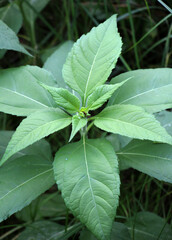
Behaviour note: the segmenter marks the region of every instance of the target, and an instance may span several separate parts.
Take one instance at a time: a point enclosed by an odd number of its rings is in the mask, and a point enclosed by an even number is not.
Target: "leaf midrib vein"
[[[134,153],[126,152],[117,152],[117,155],[130,155],[143,156],[152,158],[156,158],[164,160],[171,161],[172,163],[172,159],[158,156],[154,155],[155,156],[147,154],[138,153],[132,152]]]
[[[95,210],[96,210],[99,221],[99,223],[101,227],[101,228],[100,228],[104,238],[105,238],[102,228],[98,212],[97,209],[97,208],[94,195],[93,193],[92,184],[91,186],[90,176],[89,172],[87,159],[86,152],[86,148],[85,144],[86,146],[85,139],[84,137],[83,139],[84,153],[85,162],[86,168],[87,173],[88,181],[90,188],[93,201]]]
[[[20,184],[11,190],[2,197],[1,196],[0,201],[4,198],[11,193],[25,184],[26,184],[40,176],[48,172],[53,170],[53,168],[47,170],[43,172],[42,172],[35,176],[31,178]]]
[[[88,78],[86,83],[84,97],[84,102],[85,104],[87,91],[89,80],[90,82],[90,79],[92,72],[95,62],[100,50],[101,46],[106,35],[106,33],[110,25],[109,25],[104,34],[100,44],[98,48],[97,52],[94,57],[91,67],[90,71],[89,72]],[[95,34],[96,36],[96,32],[95,30]]]
[[[149,236],[156,237],[156,236],[151,233],[146,232],[138,229],[136,228],[134,228],[135,231],[142,233],[144,233],[144,234]],[[130,227],[128,227],[128,228],[129,230],[133,230],[134,229]]]
[[[160,134],[150,130],[143,127],[141,127],[137,125],[135,125],[131,123],[124,121],[122,121],[118,119],[109,118],[101,117],[95,117],[95,120],[99,119],[103,119],[112,121],[116,121],[120,122],[124,124],[124,123],[132,126],[133,127],[137,127],[142,130],[144,129],[144,130],[148,131],[152,134],[153,133],[157,135],[162,138],[167,138],[165,136],[161,136]]]
[[[9,91],[17,95],[22,96],[25,98],[37,103],[47,108],[48,108],[48,106],[40,102],[38,102],[38,101],[27,96],[15,91],[13,91],[10,89],[5,88],[1,87],[0,88],[1,88],[5,90]]]
[[[54,122],[60,120],[58,121],[66,119],[71,119],[69,118],[59,118],[61,119],[57,119],[50,122],[46,123],[45,124],[40,126],[35,129],[32,130],[34,131],[30,131],[29,134],[28,134],[22,138],[22,140],[17,142],[17,145],[16,143],[15,147],[19,145],[20,145],[21,141],[24,141],[25,138],[29,138],[27,137],[31,134],[33,134],[33,132],[38,130],[40,128],[44,127],[49,124],[52,124]],[[5,157],[4,157],[5,161],[7,158]],[[10,155],[8,158],[10,157],[11,155],[12,157],[11,153]],[[13,147],[14,143],[13,145],[10,147]],[[30,146],[32,144],[31,142]],[[7,156],[9,155],[8,153]],[[61,127],[60,129],[62,129]],[[37,139],[36,141],[38,141]],[[11,148],[10,151],[11,152]]]
[[[142,95],[146,94],[150,92],[156,91],[156,90],[164,88],[169,86],[172,85],[172,84],[167,84],[167,85],[155,88],[152,89],[138,94],[127,99],[126,99],[119,103],[119,105],[131,100],[132,99],[136,98]]]

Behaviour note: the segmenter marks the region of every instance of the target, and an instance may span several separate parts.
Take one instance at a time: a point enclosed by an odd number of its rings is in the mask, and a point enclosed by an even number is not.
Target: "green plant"
[[[30,203],[35,198],[53,185],[55,179],[67,206],[78,219],[100,240],[110,239],[110,235],[118,203],[120,183],[118,164],[118,160],[126,166],[135,168],[161,180],[172,182],[171,170],[172,162],[167,156],[171,150],[172,138],[154,117],[153,113],[172,107],[172,70],[167,68],[130,71],[113,78],[109,84],[105,84],[121,52],[122,41],[117,31],[116,16],[113,16],[102,24],[92,29],[90,33],[81,37],[73,46],[63,67],[63,78],[59,82],[46,70],[33,66],[27,66],[5,70],[1,70],[0,93],[0,111],[20,116],[28,116],[21,123],[14,133],[0,162],[0,180],[2,186],[0,193],[0,203],[1,208],[0,217],[1,221]],[[56,154],[53,165],[53,173],[51,158],[40,157],[37,159],[37,153],[33,153],[34,143],[43,138],[72,124],[72,129],[69,141],[73,139],[77,132],[81,132],[81,140],[77,142],[66,144]],[[130,137],[129,144],[115,152],[110,142],[102,136],[96,139],[89,139],[88,134],[93,125],[105,131]],[[108,105],[98,114],[97,110],[110,98]],[[23,154],[23,149],[30,146],[25,155],[16,159],[15,154]],[[18,178],[14,185],[10,182],[16,175]],[[140,140],[132,140],[133,137]]]

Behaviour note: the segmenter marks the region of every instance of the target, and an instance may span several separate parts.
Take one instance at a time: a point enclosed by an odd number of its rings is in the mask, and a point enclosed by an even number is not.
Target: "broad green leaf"
[[[118,203],[119,189],[120,183],[118,171],[118,164],[116,156],[112,146],[106,139],[98,139],[86,140],[84,139],[79,142],[73,143],[66,145],[57,152],[54,163],[54,168],[55,178],[67,206],[77,218],[79,218],[81,222],[85,224],[90,231],[100,240],[109,240],[113,221]]]
[[[42,109],[46,109],[49,107],[57,107],[57,106],[49,93],[40,86],[37,81],[40,81],[48,85],[55,85],[54,78],[50,73],[45,70],[35,66],[23,66],[23,67],[0,70],[0,111],[11,114],[21,116],[26,116],[34,112]]]
[[[76,236],[76,233],[80,231],[79,230],[84,226],[80,223],[77,223],[73,225],[68,227],[67,229],[67,233],[66,230],[61,231],[59,235],[58,233],[58,237],[57,240],[66,240],[71,239],[69,238],[73,235]]]
[[[11,215],[26,206],[33,200],[42,193],[49,189],[54,183],[53,173],[52,168],[52,163],[40,157],[36,156],[24,156],[19,158],[14,161],[4,164],[0,169],[0,222],[4,220]]]
[[[132,105],[116,105],[105,108],[101,113],[94,117],[95,119],[94,124],[99,128],[108,132],[116,133],[122,135],[133,138],[142,139],[153,140],[151,141],[161,142],[165,143],[172,144],[172,138],[154,117],[154,116],[144,111],[144,109],[140,107]]]
[[[87,239],[92,240],[97,240],[97,238],[87,229],[83,229],[85,230],[81,230],[83,231],[81,232],[79,240],[89,240]]]
[[[45,49],[42,50],[40,54],[41,61],[42,61],[44,65],[45,63],[50,56],[59,48],[59,45]],[[51,70],[46,69],[49,71]]]
[[[66,207],[63,199],[60,193],[55,192],[55,193],[46,194],[42,195],[40,199],[41,199],[39,206],[39,211],[42,217],[50,217],[65,216],[66,218]]]
[[[166,130],[171,136],[172,134],[172,112],[166,111],[161,111],[161,112],[156,114],[155,116],[156,118]]]
[[[87,109],[90,110],[94,110],[98,108],[104,104],[112,95],[115,91],[116,90],[126,82],[126,80],[121,83],[113,85],[107,85],[98,86],[90,96],[88,97],[87,102]]]
[[[74,45],[71,51],[68,56],[67,60],[63,68],[63,76],[65,81],[70,87],[78,92],[82,96],[83,100],[83,104],[85,104],[87,98],[94,90],[98,86],[102,85],[108,78],[112,70],[115,66],[117,60],[121,51],[121,47],[122,43],[121,39],[117,30],[116,15],[114,15],[106,21],[98,26],[93,28],[88,34],[82,36]]]
[[[17,34],[20,29],[22,25],[22,15],[17,5],[13,2],[11,2],[11,3],[1,8],[0,9],[0,19],[10,28]],[[3,57],[6,51],[7,50],[0,50],[0,60]],[[15,17],[15,22],[14,19],[14,15]]]
[[[67,228],[67,232],[64,228],[64,226],[58,224],[47,220],[43,220],[45,221],[41,221],[35,222],[31,224],[21,233],[17,239],[18,240],[66,240],[70,239],[71,236],[75,234],[81,229],[82,225],[79,223],[72,225]]]
[[[31,202],[31,204],[27,206],[20,211],[15,214],[15,215],[20,221],[29,222],[36,221],[49,217],[64,217],[65,219],[66,213],[66,207],[63,199],[60,193],[54,192],[56,193],[47,193],[40,196],[38,198]]]
[[[0,131],[0,159],[1,159],[4,153],[9,141],[10,141],[11,138],[13,133],[15,132],[11,131]]]
[[[129,234],[129,232],[127,228],[123,223],[115,222],[114,221],[111,234],[111,238],[109,239],[114,240],[131,240],[131,238]],[[82,231],[79,239],[82,240],[95,240],[98,238],[95,238],[93,234],[86,229]]]
[[[118,76],[112,79],[110,83],[119,83],[128,78],[133,77],[129,81],[118,90],[114,94],[109,101],[109,105],[120,104],[129,104],[141,106],[147,111],[152,113],[154,112],[158,112],[165,109],[172,107],[172,69],[168,68],[150,69],[130,71],[126,73],[121,74]]]
[[[51,0],[24,0],[23,2],[22,0],[22,5],[24,13],[26,17],[28,24],[29,22],[31,26],[33,25],[38,15],[37,13],[40,13],[46,6],[49,2]]]
[[[167,220],[160,217],[153,213],[149,212],[139,212],[135,216],[128,220],[128,221],[126,224],[130,233],[132,237],[132,239],[139,240],[172,240],[172,229],[170,225],[165,221]]]
[[[129,144],[129,143],[132,139],[128,137],[119,135],[117,134],[110,134],[106,136],[106,139],[111,142],[112,145],[115,151],[115,152],[120,150],[120,149],[124,147],[128,144]]]
[[[0,9],[0,19],[10,28],[17,34],[20,29],[22,25],[23,20],[22,19],[22,15],[20,11],[18,5],[13,2],[12,2],[7,5],[1,8]],[[15,17],[15,22],[14,19],[14,15]]]
[[[108,134],[110,135],[106,136],[106,138],[112,145],[115,151],[116,152],[117,152],[122,148],[126,146],[132,139],[127,137],[116,134]],[[118,159],[119,165],[119,169],[120,171],[125,170],[129,168],[131,167],[125,162],[123,161],[120,161],[119,157]]]
[[[58,240],[58,236],[59,236],[61,232],[64,232],[64,226],[58,224],[54,222],[46,220],[42,220],[44,221],[38,221],[33,223],[26,227],[26,229],[21,233],[17,239],[18,240],[54,240]]]
[[[37,112],[32,114],[28,117],[22,121],[18,128],[16,130],[11,140],[8,145],[5,153],[1,161],[0,162],[0,166],[10,157],[14,154],[30,145],[39,140],[59,130],[64,128],[70,124],[71,122],[71,117],[60,109],[49,109],[40,111]]]
[[[24,53],[30,56],[31,56],[29,52],[21,45],[18,39],[18,38],[13,30],[8,27],[4,22],[0,20],[0,49],[3,49],[12,50]]]
[[[72,130],[69,141],[70,142],[79,130],[85,126],[86,126],[87,122],[87,119],[79,116],[78,115],[74,115],[72,118]]]
[[[57,87],[57,84],[54,77],[51,73],[46,70],[36,66],[32,66],[28,65],[26,66],[21,67],[19,68],[23,68],[23,69],[28,71],[31,75],[32,76],[34,77],[36,81],[40,83],[40,82],[47,85],[55,87]]]
[[[49,56],[44,65],[43,68],[51,72],[55,78],[59,87],[66,88],[68,88],[67,84],[65,83],[63,78],[62,75],[62,69],[67,57],[67,56],[73,45],[73,42],[71,41],[66,41],[56,50]]]
[[[56,88],[48,86],[44,84],[41,84],[41,86],[47,90],[52,96],[54,100],[57,104],[59,106],[63,108],[67,111],[71,113],[75,113],[79,111],[80,107],[80,100],[74,95],[66,89],[62,88]]]
[[[166,144],[157,144],[147,141],[132,140],[127,146],[117,152],[120,161],[127,165],[131,167],[147,174],[158,179],[158,180],[172,183],[172,148],[170,145]]]
[[[123,223],[118,222],[114,222],[113,224],[111,236],[111,240],[131,240],[128,229],[127,228]]]
[[[42,139],[43,140],[38,141],[24,149],[21,150],[11,157],[10,160],[12,160],[21,157],[25,155],[33,155],[40,156],[40,157],[50,161],[52,161],[52,157],[50,145],[46,140]],[[0,159],[1,159],[11,138],[14,133],[14,131],[0,131]]]

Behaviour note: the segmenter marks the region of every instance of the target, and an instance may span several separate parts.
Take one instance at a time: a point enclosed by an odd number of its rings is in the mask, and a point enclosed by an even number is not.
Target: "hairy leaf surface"
[[[56,155],[54,163],[54,172],[56,181],[68,208],[70,208],[74,215],[79,218],[98,239],[103,240],[109,240],[113,221],[118,204],[119,188],[120,183],[118,171],[118,164],[116,156],[112,146],[106,139],[98,139],[86,140],[84,139],[79,142],[68,144],[59,150]]]
[[[133,77],[129,81],[118,90],[114,94],[109,101],[109,105],[120,104],[129,104],[142,106],[143,108],[152,113],[160,111],[172,107],[172,69],[168,68],[160,68],[158,69],[150,69],[130,71],[126,73],[121,74],[111,80],[111,84],[114,83],[119,83],[128,78]]]
[[[10,157],[14,154],[22,149],[47,136],[59,130],[64,128],[70,124],[71,122],[71,117],[60,109],[49,109],[47,110],[43,110],[32,114],[28,117],[22,121],[18,128],[16,130],[11,140],[8,145],[5,153],[1,161],[0,160],[0,165],[1,165]]]
[[[52,168],[52,162],[48,161],[43,158],[36,156],[24,156],[13,161],[5,164],[0,168],[0,222],[4,220],[12,214],[20,210],[24,207],[28,205],[33,200],[42,193],[49,189],[54,183],[53,173]]]
[[[76,115],[75,114],[72,118],[72,130],[71,135],[69,141],[70,142],[79,130],[85,126],[86,126],[87,122],[87,119],[85,118],[81,118],[80,116]]]
[[[66,89],[62,88],[56,88],[48,86],[44,84],[41,84],[41,86],[45,88],[52,96],[54,100],[57,104],[57,105],[62,107],[67,111],[71,113],[75,113],[79,111],[80,107],[80,100],[74,95]]]
[[[16,115],[21,116],[26,116],[34,112],[42,109],[46,109],[49,107],[55,107],[57,106],[49,93],[38,84],[38,80],[48,85],[56,85],[53,77],[50,73],[45,70],[35,66],[25,66],[23,67],[0,70],[0,111],[7,113]]]
[[[83,106],[86,102],[86,99],[88,95],[92,93],[96,87],[102,85],[106,81],[115,65],[121,51],[121,46],[122,44],[121,39],[117,30],[116,19],[116,15],[114,15],[103,23],[98,26],[94,28],[87,34],[82,36],[74,45],[71,52],[69,54],[66,62],[63,68],[63,73],[64,79],[69,86],[76,91],[82,96],[83,100]]]
[[[172,138],[154,117],[154,116],[144,111],[144,109],[140,107],[132,105],[115,105],[106,108],[99,114],[96,117],[95,115],[95,119],[94,123],[95,125],[103,130],[110,132],[115,133],[129,137],[133,138],[144,139],[171,144],[172,144]]]
[[[166,144],[157,144],[147,141],[132,140],[127,146],[117,152],[118,156],[121,162],[131,167],[147,174],[158,179],[158,180],[172,183],[172,148],[170,145]]]

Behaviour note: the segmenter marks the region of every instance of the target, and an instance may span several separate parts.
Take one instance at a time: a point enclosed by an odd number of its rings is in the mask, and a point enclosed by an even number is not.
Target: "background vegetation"
[[[111,76],[115,76],[120,73],[135,69],[146,68],[172,67],[172,50],[171,46],[172,30],[172,26],[170,14],[170,7],[172,7],[172,1],[140,0],[99,0],[95,1],[91,0],[39,0],[35,1],[29,0],[20,0],[12,1],[0,0],[0,18],[11,28],[17,33],[20,40],[24,47],[34,56],[32,57],[13,51],[1,52],[0,67],[3,68],[15,67],[28,64],[42,66],[47,58],[52,53],[66,40],[72,40],[76,41],[81,35],[88,32],[92,27],[97,25],[105,20],[113,14],[118,14],[118,26],[123,42],[123,47],[122,54]],[[171,197],[172,191],[172,187],[167,183],[161,182],[133,169],[129,169],[121,172],[121,189],[120,204],[118,208],[116,220],[119,222],[126,222],[137,213],[141,211],[149,211],[154,213],[165,219],[165,222],[171,223],[172,211]],[[73,225],[76,221],[70,213],[65,207],[63,202],[55,186],[22,211],[14,215],[7,220],[0,224],[0,240],[14,239],[18,239],[19,234],[27,225],[39,219],[49,219],[66,226],[76,226],[72,229],[70,238],[67,236],[60,239],[79,239],[79,225]],[[22,118],[0,113],[0,114],[0,130],[15,130]],[[53,154],[62,144],[68,142],[70,132],[68,128],[64,134],[58,133],[46,139],[51,143]],[[103,133],[98,130],[93,129],[91,134],[99,136]],[[159,237],[155,239],[161,239],[161,235]],[[13,7],[17,4],[18,8]]]

